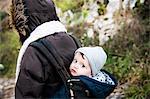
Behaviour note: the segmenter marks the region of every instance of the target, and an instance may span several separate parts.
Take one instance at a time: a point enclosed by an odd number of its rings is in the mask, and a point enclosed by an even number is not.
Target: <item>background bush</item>
[[[18,56],[19,46],[18,37],[16,33],[12,31],[4,31],[2,32],[1,32],[0,47],[0,54],[1,52],[0,57],[0,64],[3,64],[4,66],[4,70],[2,71],[0,71],[0,76],[4,75],[8,77],[14,77],[16,64],[17,54]]]

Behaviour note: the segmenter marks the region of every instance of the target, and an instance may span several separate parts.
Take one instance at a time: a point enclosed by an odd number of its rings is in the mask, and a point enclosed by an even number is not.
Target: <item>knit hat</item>
[[[102,47],[97,47],[99,46],[95,47],[82,47],[78,49],[77,49],[75,53],[78,52],[80,52],[84,54],[87,58],[91,67],[92,73],[94,77],[98,72],[104,65],[106,62],[107,56],[105,52]]]

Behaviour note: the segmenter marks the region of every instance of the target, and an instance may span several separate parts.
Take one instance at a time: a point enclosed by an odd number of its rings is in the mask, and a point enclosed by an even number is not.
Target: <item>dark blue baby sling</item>
[[[114,90],[117,85],[117,81],[116,80],[111,74],[104,70],[102,71],[108,74],[111,78],[114,81],[115,85],[111,85],[99,82],[93,79],[89,78],[85,76],[83,76],[71,77],[69,73],[67,71],[64,65],[63,61],[57,52],[57,48],[54,47],[50,42],[45,39],[40,39],[35,42],[31,43],[30,45],[40,51],[54,67],[60,76],[63,82],[63,86],[59,88],[61,89],[56,92],[57,93],[49,98],[61,99],[59,98],[68,99],[84,99],[93,98],[104,99]],[[70,35],[76,43],[77,47],[81,47],[80,43],[79,42],[74,36]]]

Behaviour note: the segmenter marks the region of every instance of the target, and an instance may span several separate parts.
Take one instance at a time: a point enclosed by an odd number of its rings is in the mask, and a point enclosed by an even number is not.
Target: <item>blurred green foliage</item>
[[[149,56],[150,40],[149,41],[150,36],[149,33],[150,27],[149,22],[150,24],[149,15],[146,13],[149,12],[149,5],[147,0],[144,4],[139,4],[139,2],[137,2],[136,6],[133,11],[132,13],[135,18],[135,21],[129,25],[124,22],[120,31],[112,40],[110,40],[104,45],[103,46],[106,51],[108,55],[108,59],[106,65],[105,63],[104,69],[105,69],[114,74],[117,79],[118,79],[119,83],[126,83],[126,82],[130,83],[129,88],[125,90],[125,96],[130,99],[145,99],[145,98],[149,93],[150,95],[150,60]],[[95,46],[99,44],[98,40],[98,36],[95,36],[94,39],[88,37],[86,33],[86,29],[82,28],[83,26],[87,24],[82,24],[84,23],[84,19],[79,21],[79,17],[83,14],[83,16],[88,14],[88,9],[85,9],[85,14],[83,9],[81,12],[76,12],[75,15],[77,15],[77,21],[75,20],[71,20],[69,21],[75,22],[76,26],[71,29],[69,27],[70,31],[74,31],[75,35],[79,38],[82,44],[82,46]],[[100,3],[98,11],[99,15],[102,15],[106,13],[106,7],[105,5]],[[73,9],[74,9],[72,5],[71,11]],[[81,5],[79,8],[82,9]],[[127,20],[121,20],[123,21],[121,22],[125,21]]]
[[[1,11],[0,12],[0,21],[2,21],[5,17],[7,14],[5,12]]]
[[[81,9],[79,8],[83,5],[84,1],[85,0],[54,0],[54,1],[59,8],[61,8],[61,9],[63,12],[69,10],[76,11]]]
[[[145,3],[145,4],[140,5],[136,8],[134,10],[133,14],[137,19],[134,21],[140,21],[138,22],[142,25],[134,24],[132,26],[132,22],[129,26],[125,24],[122,27],[119,33],[114,38],[104,45],[108,53],[108,59],[107,63],[105,67],[107,70],[112,72],[116,76],[120,83],[124,83],[126,82],[130,83],[129,88],[127,89],[125,89],[125,95],[130,99],[145,99],[150,93],[150,59],[149,55],[150,41],[149,37],[150,39],[149,21],[149,15],[146,14],[149,8],[149,5]]]
[[[84,46],[98,46],[99,45],[98,34],[93,37],[95,38],[92,38],[88,37],[87,33],[85,33],[81,36],[80,41],[83,47]]]
[[[127,99],[146,99],[146,98],[150,91],[150,83],[148,82],[146,83],[144,83],[142,87],[141,85],[138,86],[135,84],[130,85],[128,89],[126,90],[125,91],[128,96],[126,97],[130,97]]]
[[[11,31],[7,31],[9,30],[1,32],[0,33],[0,54],[1,52],[0,57],[0,64],[3,64],[4,66],[4,70],[2,71],[0,71],[0,77],[4,76],[9,77],[14,77],[16,64],[16,61],[18,53],[19,49],[18,51],[19,46],[18,37],[16,33]]]

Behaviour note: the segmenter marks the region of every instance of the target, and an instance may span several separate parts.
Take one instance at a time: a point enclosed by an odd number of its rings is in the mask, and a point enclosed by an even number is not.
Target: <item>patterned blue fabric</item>
[[[107,83],[108,84],[115,85],[114,81],[110,78],[108,74],[107,74],[103,71],[99,71],[99,73],[98,73],[93,77],[92,78],[100,82]]]

